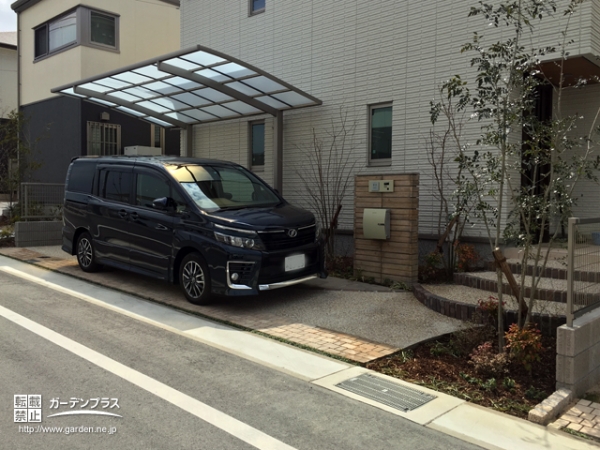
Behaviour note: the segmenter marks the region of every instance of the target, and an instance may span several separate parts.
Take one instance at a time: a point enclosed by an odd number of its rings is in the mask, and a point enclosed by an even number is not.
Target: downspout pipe
[[[275,116],[274,127],[273,163],[273,186],[281,195],[283,184],[282,176],[283,168],[283,111],[279,110]]]

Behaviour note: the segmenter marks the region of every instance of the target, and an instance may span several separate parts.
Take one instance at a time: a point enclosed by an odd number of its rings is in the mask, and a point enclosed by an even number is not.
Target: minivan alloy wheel
[[[86,267],[90,265],[92,261],[92,256],[93,256],[91,243],[86,239],[81,239],[79,242],[78,249],[77,254],[78,252],[78,257],[82,265],[86,266]]]
[[[208,303],[210,292],[210,280],[206,265],[199,254],[193,253],[186,256],[182,262],[180,273],[180,282],[186,297],[191,303],[198,304],[204,304]]]
[[[194,261],[189,261],[184,267],[184,275],[183,279],[185,288],[192,297],[200,297],[203,292],[205,287],[204,276],[202,269],[198,263]]]
[[[86,272],[93,272],[98,270],[98,264],[96,263],[95,252],[91,235],[87,232],[83,232],[79,237],[77,241],[76,251],[78,263],[81,269]]]

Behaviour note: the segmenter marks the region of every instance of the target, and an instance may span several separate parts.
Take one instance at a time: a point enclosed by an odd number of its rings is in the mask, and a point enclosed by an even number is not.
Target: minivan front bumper
[[[239,250],[229,256],[228,261],[224,264],[225,268],[224,274],[226,288],[223,294],[236,296],[256,294],[260,291],[272,290],[290,286],[308,281],[317,278],[324,278],[328,276],[324,268],[323,248],[321,241],[298,248],[293,251],[271,252],[244,251],[245,256]],[[291,254],[305,254],[307,266],[303,269],[299,269],[295,275],[283,270],[284,259]]]
[[[281,282],[269,284],[263,284],[259,285],[259,290],[262,291],[271,290],[290,286],[308,281],[314,279],[318,278],[318,273],[313,275],[304,277],[292,280]]]

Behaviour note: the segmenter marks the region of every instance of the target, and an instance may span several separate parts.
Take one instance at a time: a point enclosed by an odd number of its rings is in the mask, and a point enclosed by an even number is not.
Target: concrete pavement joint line
[[[128,367],[106,356],[76,342],[4,307],[0,306],[0,315],[14,323],[113,374],[143,389],[243,441],[261,450],[296,450],[296,449],[236,419],[144,374]]]
[[[168,331],[184,336],[243,358],[307,381],[334,373],[347,368],[348,364],[335,361],[280,343],[239,330],[198,318],[193,318],[197,325],[192,328],[181,330],[118,306],[112,305],[101,300],[42,279],[7,266],[0,266],[0,270],[7,273],[85,301]],[[167,308],[163,306],[150,303],[154,308]],[[172,314],[188,315],[184,313],[168,311]]]

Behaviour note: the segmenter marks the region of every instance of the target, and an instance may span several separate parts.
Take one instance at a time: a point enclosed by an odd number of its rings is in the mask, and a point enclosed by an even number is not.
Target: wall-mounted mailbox
[[[394,192],[394,180],[369,180],[369,192],[379,192],[383,193],[390,192]]]
[[[390,238],[390,209],[383,209],[365,208],[363,216],[363,231],[365,239],[380,239],[385,240]]]

